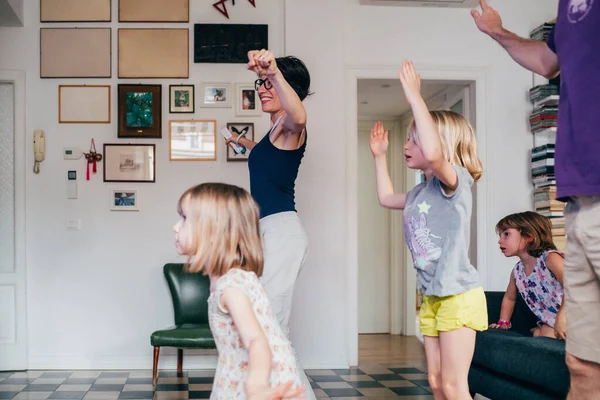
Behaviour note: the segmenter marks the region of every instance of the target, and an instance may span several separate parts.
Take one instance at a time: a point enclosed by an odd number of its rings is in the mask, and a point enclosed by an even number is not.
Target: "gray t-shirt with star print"
[[[480,286],[478,273],[469,260],[470,225],[472,209],[472,195],[471,188],[474,180],[464,167],[455,166],[458,177],[458,187],[451,195],[446,194],[440,181],[437,177],[419,184],[408,193],[404,213],[404,227],[406,242],[412,256],[417,273],[417,287],[424,295],[443,297],[460,294]]]

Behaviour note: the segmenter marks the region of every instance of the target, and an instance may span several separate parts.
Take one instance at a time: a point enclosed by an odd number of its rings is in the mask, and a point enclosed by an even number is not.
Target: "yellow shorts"
[[[468,327],[477,331],[482,331],[487,329],[488,325],[487,304],[483,288],[476,288],[457,295],[445,297],[429,296],[424,296],[420,311],[420,330],[423,336],[428,336],[435,337],[439,336],[439,332],[451,331],[464,327]]]

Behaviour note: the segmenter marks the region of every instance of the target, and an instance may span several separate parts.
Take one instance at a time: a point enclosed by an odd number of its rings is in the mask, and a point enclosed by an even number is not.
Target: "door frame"
[[[0,82],[7,82],[13,84],[14,90],[14,134],[15,138],[14,147],[15,191],[15,269],[14,273],[1,273],[3,285],[11,285],[15,287],[15,319],[16,323],[15,332],[15,351],[17,360],[12,364],[0,365],[0,369],[23,370],[28,369],[27,338],[27,310],[26,287],[26,159],[26,150],[27,146],[26,137],[26,76],[24,71],[6,70],[0,70]]]
[[[346,127],[347,136],[346,145],[346,262],[347,269],[346,292],[347,350],[349,366],[358,366],[358,268],[357,239],[358,235],[357,220],[358,187],[357,180],[357,143],[358,103],[357,84],[359,79],[397,79],[397,66],[382,65],[378,66],[369,65],[347,66],[345,71]],[[477,133],[478,155],[484,166],[489,157],[486,136],[486,68],[482,66],[428,65],[416,61],[415,64],[423,80],[434,80],[451,83],[474,83],[474,95],[470,103],[475,102],[475,129]],[[478,185],[478,197],[477,220],[478,233],[477,248],[477,264],[481,282],[487,287],[487,253],[486,249],[488,220],[488,198],[489,184],[484,178]],[[415,335],[416,297],[414,292],[403,293],[402,310],[403,319],[401,330],[405,335]],[[403,279],[406,283],[405,288],[416,284],[416,277],[413,268],[404,268]],[[393,229],[391,243],[400,243],[404,240],[399,235],[399,229]],[[392,173],[399,171],[400,167],[395,167]],[[410,176],[404,167],[404,176]]]

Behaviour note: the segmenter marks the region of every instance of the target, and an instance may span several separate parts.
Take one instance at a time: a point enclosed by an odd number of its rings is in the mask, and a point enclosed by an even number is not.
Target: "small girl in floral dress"
[[[546,217],[530,211],[507,216],[498,222],[496,230],[500,237],[499,241],[500,249],[506,257],[517,256],[519,260],[511,273],[511,277],[502,302],[500,319],[496,324],[492,324],[490,328],[510,329],[510,319],[514,310],[516,298],[518,292],[531,310],[539,318],[538,327],[533,329],[534,336],[545,336],[566,340],[566,325],[564,308],[561,307],[564,295],[563,286],[563,270],[564,258],[563,254],[557,251],[552,239],[552,229],[550,221]]]
[[[258,206],[246,190],[235,186],[218,183],[206,183],[188,189],[179,199],[178,210],[181,217],[174,228],[178,254],[189,256],[187,268],[191,272],[202,272],[210,276],[211,292],[208,302],[209,323],[218,349],[218,363],[210,399],[246,399],[251,400],[300,399],[303,391],[292,346],[280,327],[271,309],[267,295],[259,281],[263,268],[263,256],[260,235]]]

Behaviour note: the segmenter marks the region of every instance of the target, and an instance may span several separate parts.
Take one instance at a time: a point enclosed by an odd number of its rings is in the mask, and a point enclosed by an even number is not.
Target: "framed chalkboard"
[[[237,63],[244,64],[248,62],[247,53],[252,50],[268,49],[268,25],[258,24],[194,24],[194,63]]]

